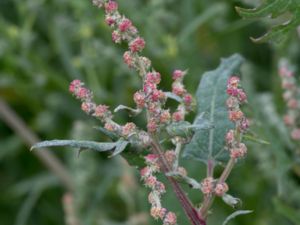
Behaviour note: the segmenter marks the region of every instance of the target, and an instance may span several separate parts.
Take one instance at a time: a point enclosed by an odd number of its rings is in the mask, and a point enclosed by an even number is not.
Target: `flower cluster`
[[[230,153],[231,158],[237,159],[245,156],[247,152],[247,148],[245,144],[241,142],[242,134],[248,130],[249,126],[249,121],[244,115],[240,108],[241,104],[245,103],[247,101],[247,97],[244,91],[240,87],[240,80],[238,76],[233,76],[229,78],[227,85],[227,93],[229,97],[226,102],[228,108],[229,120],[235,123],[235,130],[229,130],[225,136],[227,147]]]
[[[157,180],[157,179],[154,174],[160,171],[160,166],[158,160],[159,160],[159,156],[154,154],[150,154],[146,156],[145,157],[145,161],[147,165],[147,166],[142,169],[141,168],[140,174],[145,186],[151,189],[151,191],[148,197],[148,200],[151,205],[151,208],[150,213],[152,217],[156,219],[160,219],[163,221],[163,225],[175,225],[177,220],[176,217],[175,213],[169,211],[165,208],[162,207],[161,202],[161,195],[165,193],[165,187],[163,183]]]
[[[211,177],[206,177],[201,183],[201,190],[204,195],[209,195],[214,194],[218,196],[223,196],[228,190],[229,189],[227,184],[224,182],[219,183]]]
[[[279,67],[279,73],[281,80],[282,88],[284,89],[283,98],[286,103],[287,107],[287,111],[285,115],[284,116],[284,121],[287,127],[289,127],[291,131],[290,135],[293,140],[299,141],[300,139],[300,103],[299,99],[300,95],[300,90],[297,86],[297,82],[295,78],[294,73],[289,67],[287,63],[288,62],[282,61],[281,65]]]

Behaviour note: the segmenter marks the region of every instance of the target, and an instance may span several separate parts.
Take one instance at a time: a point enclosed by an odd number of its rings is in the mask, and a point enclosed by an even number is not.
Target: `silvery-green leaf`
[[[195,159],[206,163],[208,159],[210,159],[221,162],[223,161],[227,161],[229,157],[228,153],[224,151],[225,139],[225,135],[228,130],[233,128],[233,123],[228,120],[228,111],[226,105],[226,101],[228,97],[226,93],[227,81],[229,77],[237,73],[244,59],[239,54],[234,54],[228,58],[222,59],[221,63],[217,69],[204,73],[201,80],[196,94],[197,106],[197,111],[198,115],[204,114],[208,119],[209,123],[213,125],[214,129],[202,130],[196,131],[190,143],[185,148],[183,155],[185,157]],[[197,115],[194,124],[197,123],[198,116]]]
[[[236,211],[227,217],[223,223],[221,224],[224,225],[228,224],[229,221],[240,215],[243,215],[248,214],[254,212],[251,210],[240,210]]]
[[[182,99],[178,96],[171,92],[164,92],[167,98],[169,98],[175,100],[180,103],[182,102]]]
[[[109,131],[106,129],[102,127],[94,127],[94,128],[102,133],[106,136],[110,138],[110,139],[114,141],[118,140],[119,137],[113,132]]]
[[[222,197],[222,200],[228,205],[234,208],[235,208],[239,205],[241,205],[241,200],[238,198],[232,196],[228,194],[224,194]]]

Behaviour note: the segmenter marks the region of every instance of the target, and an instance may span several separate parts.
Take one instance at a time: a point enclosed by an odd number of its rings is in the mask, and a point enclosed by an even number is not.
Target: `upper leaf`
[[[225,137],[226,132],[233,127],[233,123],[228,120],[228,112],[226,106],[226,102],[227,96],[226,91],[227,81],[230,76],[238,72],[243,59],[239,54],[235,54],[226,59],[222,59],[220,66],[216,70],[204,73],[203,75],[196,94],[197,104],[197,111],[198,115],[202,114],[207,115],[210,124],[214,124],[212,129],[201,129],[196,131],[190,143],[185,148],[184,156],[205,162],[209,159],[213,159],[220,162],[228,159],[229,155],[228,153],[224,151]],[[196,116],[194,123],[195,124],[199,123],[199,116]]]
[[[126,141],[121,139],[116,142],[106,142],[104,143],[92,141],[88,141],[68,140],[55,140],[39,142],[31,147],[31,150],[38,148],[48,147],[63,146],[78,148],[80,150],[88,149],[97,151],[102,152],[109,151],[113,151],[112,157],[118,154],[119,154],[123,151],[124,151],[129,142]]]
[[[289,13],[288,19],[286,19],[274,26],[264,35],[258,38],[250,38],[255,42],[260,43],[269,41],[273,41],[277,43],[284,41],[287,37],[291,30],[295,29],[300,23],[300,0],[266,0],[258,7],[254,9],[247,9],[236,7],[236,9],[240,16],[246,19],[258,19],[264,17],[271,16],[271,18],[276,18],[284,15]]]

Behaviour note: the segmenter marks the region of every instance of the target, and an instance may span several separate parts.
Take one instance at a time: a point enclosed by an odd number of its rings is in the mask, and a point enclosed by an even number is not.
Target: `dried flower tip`
[[[125,126],[122,127],[122,135],[124,136],[128,136],[134,132],[135,132],[136,128],[136,125],[134,123],[130,122],[128,123],[126,123]]]
[[[158,198],[156,197],[158,197],[154,192],[150,192],[148,196],[148,202],[152,205],[156,204]]]
[[[172,75],[173,80],[182,80],[182,78],[186,75],[186,71],[179,70],[175,70]]]
[[[131,42],[130,41],[129,47],[130,51],[136,53],[134,52],[139,52],[143,50],[145,47],[145,42],[143,38],[139,37],[138,37],[135,39]]]
[[[244,116],[243,112],[239,110],[237,111],[229,111],[229,120],[235,122],[241,120]]]
[[[119,29],[121,32],[125,32],[132,26],[132,22],[128,19],[127,18],[123,18],[119,25]]]
[[[298,141],[300,140],[300,128],[296,128],[292,130],[291,135],[292,139]]]
[[[247,96],[245,92],[241,89],[238,89],[238,98],[241,103],[242,103],[246,102],[247,98]]]
[[[205,195],[210,194],[213,192],[214,184],[214,179],[212,177],[208,177],[204,179],[201,183],[201,190]]]
[[[118,10],[118,5],[115,1],[111,1],[111,0],[109,2],[105,4],[105,9],[106,13],[112,13]]]
[[[215,194],[218,196],[223,196],[228,190],[229,189],[227,184],[225,183],[218,183],[215,188]]]
[[[175,225],[177,222],[177,218],[175,214],[176,213],[170,212],[168,212],[165,217],[163,223],[163,225]]]
[[[226,101],[226,104],[229,109],[233,109],[238,107],[239,106],[239,102],[237,98],[235,97],[230,96]]]

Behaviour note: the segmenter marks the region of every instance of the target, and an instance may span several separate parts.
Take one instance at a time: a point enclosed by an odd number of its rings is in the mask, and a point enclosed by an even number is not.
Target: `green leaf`
[[[300,218],[300,213],[299,209],[298,211],[290,206],[289,206],[281,200],[277,198],[274,198],[273,201],[274,207],[275,205],[275,210],[282,215],[288,219],[293,223],[295,224],[299,224]]]
[[[120,139],[119,141],[115,142],[106,142],[104,143],[92,141],[88,141],[68,140],[55,140],[39,142],[31,147],[31,150],[38,148],[49,147],[62,147],[64,146],[77,148],[80,150],[87,149],[94,150],[99,152],[114,151],[112,155],[113,156],[114,156],[124,151],[128,143],[127,141]]]
[[[228,222],[236,217],[236,216],[248,214],[254,212],[251,210],[239,210],[237,211],[236,211],[228,216],[222,224],[223,225],[229,224],[228,223]]]
[[[282,42],[287,38],[289,33],[297,27],[300,23],[300,0],[268,0],[263,2],[260,6],[254,9],[247,9],[236,7],[236,11],[237,11],[239,15],[245,19],[259,19],[264,17],[271,16],[271,18],[276,18],[284,16],[291,14],[287,19],[281,19],[279,23],[274,26],[264,35],[260,37],[256,38],[251,38],[254,42],[261,43],[269,41],[274,41],[272,42],[278,43]]]
[[[225,143],[225,135],[227,131],[233,127],[233,123],[230,122],[228,118],[228,114],[225,101],[228,97],[226,93],[227,79],[238,71],[244,59],[239,54],[235,54],[226,59],[222,59],[220,66],[215,70],[207,72],[203,75],[196,94],[198,116],[204,113],[208,116],[210,124],[213,124],[214,128],[207,130],[204,129],[196,131],[190,143],[185,148],[183,156],[189,158],[199,160],[206,163],[208,159],[213,159],[220,162],[227,160],[229,156],[227,152],[223,151]],[[194,124],[197,123],[198,117],[197,115]]]
[[[243,139],[244,139],[248,141],[251,141],[259,144],[270,145],[270,142],[267,141],[262,139],[258,138],[252,134],[245,134],[243,135]]]
[[[109,131],[106,129],[100,126],[101,127],[94,127],[95,129],[99,131],[103,134],[108,137],[113,141],[117,141],[119,137],[114,133],[110,131]]]

